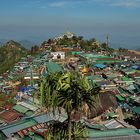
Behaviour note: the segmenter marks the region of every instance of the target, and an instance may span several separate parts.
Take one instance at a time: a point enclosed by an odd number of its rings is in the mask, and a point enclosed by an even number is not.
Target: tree
[[[128,50],[129,49],[123,48],[120,47],[118,50],[120,52],[127,52]]]
[[[83,40],[83,36],[78,36],[78,40]]]
[[[32,46],[31,51],[31,53],[35,53],[39,51],[39,47],[37,45],[33,45],[35,46]]]
[[[52,110],[52,102],[51,102],[54,95],[55,95],[57,84],[59,79],[62,74],[61,72],[56,72],[58,73],[52,73],[47,76],[47,78],[43,78],[42,77],[40,86],[41,98],[40,97],[41,104],[42,106],[47,108],[49,111],[51,107]]]
[[[51,108],[54,110],[63,108],[67,114],[68,118],[68,140],[71,140],[72,136],[72,127],[71,116],[73,111],[82,111],[84,106],[87,105],[90,110],[92,106],[94,109],[97,104],[97,96],[100,91],[100,89],[98,89],[98,90],[93,87],[91,87],[87,79],[87,78],[81,76],[77,73],[72,73],[68,72],[63,74],[57,73],[49,75],[43,83],[44,86],[42,86],[43,90],[41,90],[42,94],[41,96],[45,99],[41,102],[49,109]],[[81,108],[82,106],[82,110]]]

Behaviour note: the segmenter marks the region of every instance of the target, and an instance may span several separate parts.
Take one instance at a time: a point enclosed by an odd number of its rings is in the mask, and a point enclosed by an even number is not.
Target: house
[[[5,136],[5,137],[9,138],[13,136],[12,135],[20,131],[21,130],[22,130],[29,127],[35,126],[37,123],[35,120],[31,119],[26,119],[24,120],[19,121],[21,122],[16,122],[5,126],[0,128],[0,132],[2,132]],[[5,140],[7,138],[3,139]]]
[[[11,124],[4,126],[0,128],[0,138],[3,136],[3,139],[1,139],[0,140],[6,140],[8,138],[12,138],[13,135],[13,138],[18,138],[16,139],[21,140],[26,136],[27,136],[31,134],[31,132],[34,133],[38,133],[36,132],[42,129],[43,130],[45,129],[46,131],[46,126],[45,124],[57,119],[58,120],[61,122],[65,121],[67,119],[67,115],[66,117],[64,113],[61,117],[61,115],[57,113],[54,114],[53,113],[47,114],[39,115],[37,116],[24,119],[19,122],[15,122]]]
[[[139,134],[137,129],[134,127],[128,124],[123,121],[120,121],[116,119],[112,119],[104,122],[101,123],[103,124],[98,124],[90,123],[86,121],[86,122],[84,121],[87,127],[89,134],[89,138],[87,139],[92,140],[139,140],[140,138],[140,134]]]
[[[89,129],[89,140],[139,140],[140,138],[140,134],[138,134],[138,131],[134,129],[130,128],[118,128],[114,129],[106,130],[100,131],[102,130],[97,130]]]
[[[11,123],[11,122],[19,120],[22,116],[23,118],[23,115],[19,113],[17,113],[17,112],[13,110],[8,110],[10,111],[6,111],[2,113],[0,113],[0,119],[1,119],[6,123]]]
[[[13,110],[15,110],[17,112],[24,114],[26,116],[32,116],[34,113],[35,112],[31,110],[33,109],[30,109],[22,105],[18,104],[17,103],[14,107],[13,105]]]
[[[34,103],[31,104],[27,102],[23,101],[21,102],[17,102],[18,105],[21,105],[33,111],[37,111],[39,108],[34,105],[32,104]]]
[[[58,59],[65,59],[65,52],[51,52],[51,55],[52,59],[56,60],[55,59],[57,60]]]
[[[62,67],[58,64],[54,62],[50,61],[51,62],[48,62],[46,66],[47,72],[48,73],[61,72],[65,71],[63,69],[63,67]]]

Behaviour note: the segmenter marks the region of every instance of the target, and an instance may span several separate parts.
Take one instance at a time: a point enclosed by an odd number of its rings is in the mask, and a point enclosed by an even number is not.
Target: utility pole
[[[30,85],[33,86],[34,86],[33,76],[32,65],[31,63],[30,68]]]

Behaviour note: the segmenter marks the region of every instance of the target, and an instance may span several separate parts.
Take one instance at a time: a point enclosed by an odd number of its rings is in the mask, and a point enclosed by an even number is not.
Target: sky
[[[103,41],[105,40],[106,35],[109,35],[110,41],[112,43],[125,44],[129,46],[135,45],[136,46],[140,45],[140,0],[0,0],[0,39],[10,39],[21,40],[25,39],[37,42],[45,40],[51,37],[58,36],[62,34],[67,31],[73,32],[77,35],[81,35],[88,39],[92,38],[96,38]]]

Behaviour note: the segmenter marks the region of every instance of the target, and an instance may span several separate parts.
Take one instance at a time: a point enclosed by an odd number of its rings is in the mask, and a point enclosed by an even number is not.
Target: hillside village
[[[94,109],[86,110],[86,113],[76,111],[72,115],[73,122],[82,122],[87,129],[87,137],[91,140],[116,140],[114,139],[123,140],[127,140],[129,139],[136,140],[140,139],[140,66],[140,55],[132,51],[126,50],[121,48],[117,50],[110,48],[107,39],[106,43],[102,43],[94,39],[86,41],[80,36],[76,36],[69,32],[65,33],[65,34],[43,42],[39,48],[39,52],[34,55],[27,53],[15,62],[14,66],[9,70],[0,75],[0,140],[12,139],[19,140],[45,140],[46,136],[49,132],[49,126],[57,121],[62,123],[66,122],[68,117],[66,112],[62,111],[53,113],[53,111],[49,111],[41,105],[41,83],[42,79],[47,78],[49,74],[54,74],[58,72],[65,73],[63,72],[77,73],[83,77],[86,77],[91,87],[98,86],[100,89],[99,99],[101,104]]]

